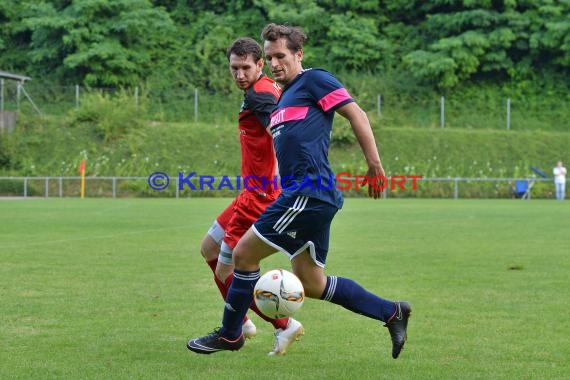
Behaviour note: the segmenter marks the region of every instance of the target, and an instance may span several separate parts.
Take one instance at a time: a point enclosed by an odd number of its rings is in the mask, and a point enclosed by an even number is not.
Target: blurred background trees
[[[548,86],[567,86],[570,69],[570,2],[551,0],[440,0],[418,1],[297,0],[279,4],[271,0],[195,1],[165,0],[4,0],[0,4],[0,68],[56,83],[106,87],[130,86],[148,84],[156,88],[170,88],[194,86],[214,91],[229,91],[232,85],[226,69],[225,48],[238,36],[251,36],[259,40],[262,27],[268,22],[287,23],[303,27],[309,37],[304,66],[318,66],[337,72],[396,75],[438,90],[447,90],[482,82],[523,86],[530,81]]]

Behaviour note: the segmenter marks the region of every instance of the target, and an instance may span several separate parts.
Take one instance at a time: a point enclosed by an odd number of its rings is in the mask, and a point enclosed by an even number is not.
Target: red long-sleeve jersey
[[[276,197],[279,191],[274,181],[276,174],[276,161],[272,138],[266,130],[270,120],[270,115],[274,110],[281,93],[281,88],[274,82],[263,74],[258,81],[245,92],[244,99],[239,114],[238,128],[240,133],[241,155],[241,169],[242,181],[247,181],[243,187],[246,191],[261,192]]]

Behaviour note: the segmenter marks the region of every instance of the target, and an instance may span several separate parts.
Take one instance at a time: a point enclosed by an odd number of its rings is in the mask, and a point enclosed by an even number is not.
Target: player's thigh
[[[250,228],[238,242],[233,252],[234,265],[237,270],[252,271],[259,269],[259,262],[265,258],[276,252],[276,249],[266,243],[257,236]]]
[[[228,222],[223,241],[232,249],[237,245],[237,243],[263,212],[270,203],[266,200],[260,199],[253,193],[242,193],[235,199],[232,216]]]
[[[330,224],[338,209],[334,206],[319,200],[300,195],[282,193],[280,197],[270,206],[266,210],[254,224],[253,229],[258,236],[276,249],[283,252],[291,259],[308,249],[311,256],[318,266],[324,267],[328,250],[329,242]]]
[[[200,249],[203,257],[208,261],[213,260],[218,257],[221,244],[225,234],[225,231],[231,220],[236,202],[235,198],[229,206],[220,214],[212,224],[207,233],[202,240]]]

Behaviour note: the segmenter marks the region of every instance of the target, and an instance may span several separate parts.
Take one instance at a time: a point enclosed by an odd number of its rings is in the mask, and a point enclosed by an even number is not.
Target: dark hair
[[[304,42],[307,40],[307,37],[303,31],[298,27],[294,27],[286,25],[280,25],[273,23],[269,23],[271,24],[266,25],[261,34],[262,39],[266,41],[275,41],[284,37],[287,41],[287,48],[293,52],[297,51],[302,50]]]
[[[234,54],[241,57],[245,57],[251,54],[254,62],[258,62],[262,57],[262,51],[261,47],[258,42],[253,39],[248,37],[239,38],[233,42],[227,50],[226,55],[229,61],[231,54]]]

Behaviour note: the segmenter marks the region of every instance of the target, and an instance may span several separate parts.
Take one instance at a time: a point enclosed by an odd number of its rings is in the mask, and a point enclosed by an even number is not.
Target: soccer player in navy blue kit
[[[276,185],[263,186],[262,178],[271,178],[275,175],[276,159],[271,136],[266,129],[270,121],[270,116],[276,105],[282,89],[272,80],[262,73],[264,62],[262,56],[262,47],[252,38],[238,38],[231,44],[226,53],[231,74],[237,87],[244,91],[244,96],[238,119],[238,126],[241,151],[241,178],[250,178],[247,185],[233,201],[215,220],[201,244],[201,252],[208,265],[214,273],[214,280],[224,299],[233,279],[233,270],[232,252],[237,242],[257,219],[267,206],[274,202],[281,191]],[[292,318],[272,319],[264,316],[253,302],[251,307],[260,317],[269,322],[275,327],[275,342],[270,355],[282,355],[303,333],[303,327],[301,323]],[[256,325],[246,316],[242,326],[244,338],[251,338],[256,335]]]
[[[221,328],[205,336],[189,340],[186,347],[195,352],[206,354],[224,350],[239,350],[243,345],[242,321],[253,298],[253,289],[259,277],[260,260],[280,250],[290,258],[293,271],[301,280],[307,297],[330,301],[356,313],[384,322],[391,336],[393,359],[398,357],[407,338],[407,326],[411,308],[408,302],[386,300],[371,293],[351,279],[324,274],[324,269],[329,246],[330,225],[334,216],[343,204],[342,195],[334,183],[334,174],[327,159],[334,114],[338,113],[349,121],[364,154],[368,166],[367,179],[377,178],[375,183],[369,184],[369,196],[375,198],[381,197],[385,175],[368,118],[342,85],[333,75],[323,69],[303,69],[302,64],[305,35],[299,28],[284,25],[268,24],[263,31],[265,58],[275,80],[283,86],[283,93],[271,118],[270,126],[282,181],[282,192],[238,242],[233,252],[234,278],[227,296]]]

